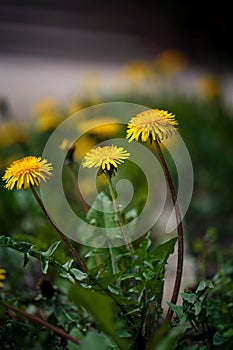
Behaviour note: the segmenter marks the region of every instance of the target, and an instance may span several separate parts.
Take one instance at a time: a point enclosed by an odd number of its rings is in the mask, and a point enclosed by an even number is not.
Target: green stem
[[[57,327],[38,317],[28,313],[25,311],[21,309],[3,301],[0,301],[0,305],[4,306],[5,308],[10,309],[28,319],[35,324],[39,324],[51,330],[56,333],[60,336],[69,340],[78,345],[80,345],[80,341],[64,331],[63,329]]]
[[[116,197],[113,187],[111,177],[111,175],[107,173],[106,175],[107,177],[109,186],[110,194],[112,198],[113,205],[117,216],[120,228],[124,237],[125,242],[128,247],[129,250],[133,255],[134,251],[134,250],[130,242],[129,241],[128,233],[124,230],[124,226],[120,213],[119,209],[117,204]]]
[[[36,200],[47,218],[52,225],[56,230],[63,242],[69,250],[74,257],[78,264],[80,269],[84,272],[87,273],[88,271],[87,267],[85,263],[78,254],[74,247],[72,245],[69,240],[65,235],[59,228],[55,223],[51,217],[49,215],[40,198],[37,193],[33,187],[31,187],[32,192]]]
[[[155,144],[159,158],[161,162],[163,169],[167,182],[171,195],[172,201],[175,208],[175,212],[177,224],[178,244],[178,255],[175,282],[171,299],[171,304],[176,304],[178,297],[182,278],[183,266],[184,245],[183,240],[183,230],[179,206],[177,201],[177,197],[175,188],[166,162],[162,152],[158,141],[156,139]],[[170,322],[174,312],[169,308],[166,317],[166,321]]]
[[[113,251],[111,246],[109,243],[109,248],[108,246],[110,258],[112,270],[112,274],[114,274],[115,276],[116,272],[115,262],[114,260]]]

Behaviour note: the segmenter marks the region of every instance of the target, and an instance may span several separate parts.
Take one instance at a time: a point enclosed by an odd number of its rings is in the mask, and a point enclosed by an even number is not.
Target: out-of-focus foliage
[[[119,248],[116,254],[120,270],[116,275],[109,275],[110,261],[105,251],[88,251],[74,243],[75,248],[87,256],[91,273],[110,293],[117,302],[124,305],[128,315],[126,328],[124,318],[119,316],[117,307],[111,311],[112,298],[101,299],[100,290],[96,285],[92,296],[88,294],[93,281],[80,274],[70,258],[67,249],[57,243],[57,235],[28,191],[8,191],[0,185],[0,234],[10,239],[0,247],[0,267],[7,271],[7,278],[1,291],[9,302],[47,320],[57,326],[62,327],[69,333],[82,341],[81,346],[55,336],[51,332],[31,323],[0,306],[0,349],[3,343],[6,349],[21,349],[21,343],[24,338],[24,349],[41,349],[45,347],[52,349],[118,349],[130,344],[132,334],[140,345],[141,338],[136,336],[142,311],[148,301],[155,307],[151,292],[156,292],[157,309],[153,332],[156,328],[152,344],[158,349],[197,349],[199,340],[203,341],[202,349],[211,349],[210,342],[218,349],[230,349],[232,342],[232,262],[222,269],[224,258],[232,260],[233,204],[232,200],[233,186],[233,163],[232,150],[233,110],[226,100],[223,75],[207,69],[203,72],[190,64],[182,52],[171,50],[159,54],[154,61],[144,62],[135,61],[117,72],[115,90],[107,93],[101,85],[101,76],[95,77],[92,85],[90,75],[83,83],[83,89],[64,106],[48,97],[33,108],[32,115],[21,121],[8,114],[0,120],[0,172],[1,178],[5,168],[14,160],[27,155],[40,155],[50,135],[59,124],[73,113],[91,105],[111,101],[124,101],[172,111],[179,122],[179,131],[190,153],[194,168],[195,184],[191,205],[185,218],[186,240],[196,259],[199,280],[216,275],[211,282],[202,282],[195,292],[184,292],[183,297],[183,306],[173,307],[180,321],[173,328],[159,327],[162,312],[161,301],[165,262],[173,248],[174,241],[169,242],[165,252],[160,245],[155,257],[148,238],[136,247],[134,272],[127,268],[129,256]],[[109,137],[121,137],[126,130],[119,130],[116,123],[116,130],[105,128],[104,133],[95,128],[89,133],[82,136],[72,154],[68,153],[63,173],[65,190],[74,210],[83,210],[81,203],[76,205],[75,181],[70,171],[71,157],[78,165],[87,151],[99,142]],[[70,287],[71,282],[81,280],[88,288]],[[108,324],[104,323],[100,308],[105,302]],[[41,276],[46,274],[49,281],[44,291],[40,281]],[[104,178],[98,178],[97,187],[100,192],[106,185]],[[83,180],[84,191],[91,191],[88,183]],[[136,173],[133,165],[129,165],[129,173]],[[131,284],[130,278],[137,276],[137,283]],[[140,186],[140,198],[147,188]],[[188,334],[190,340],[182,339],[181,334]],[[125,296],[123,301],[119,289],[124,290]],[[116,317],[116,324],[110,322],[110,317]],[[47,289],[53,294],[49,299]],[[65,150],[65,142],[59,151]],[[99,300],[99,308],[95,304],[95,300]],[[148,321],[152,312],[149,307]],[[142,210],[138,201],[137,210]]]

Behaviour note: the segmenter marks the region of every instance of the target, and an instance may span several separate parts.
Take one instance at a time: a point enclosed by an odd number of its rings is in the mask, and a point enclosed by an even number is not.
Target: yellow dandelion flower
[[[151,109],[142,112],[137,115],[131,119],[128,125],[127,134],[126,138],[130,140],[127,141],[132,142],[130,141],[134,140],[138,141],[141,136],[141,142],[145,142],[149,139],[151,142],[156,140],[160,142],[161,140],[166,139],[176,132],[176,125],[179,123],[175,120],[175,116],[171,113],[168,113],[167,111],[156,109]]]
[[[100,167],[100,172],[97,174],[105,173],[109,171],[111,175],[114,175],[114,173],[117,169],[118,165],[124,162],[125,159],[129,158],[130,154],[128,151],[121,147],[118,147],[113,145],[111,146],[98,147],[89,151],[84,158],[85,162],[83,163],[83,167],[87,167],[89,168],[96,167]]]
[[[32,156],[28,156],[21,159],[15,161],[6,169],[5,173],[2,178],[6,182],[5,189],[12,190],[16,184],[16,189],[19,190],[23,187],[25,189],[29,188],[32,186],[39,186],[40,180],[46,181],[48,177],[52,175],[51,171],[53,168],[51,163],[47,163],[47,160],[41,160],[41,157]]]
[[[0,281],[5,280],[6,280],[6,275],[5,277],[6,271],[5,269],[0,269]],[[0,284],[0,288],[4,286],[4,285],[1,281]]]

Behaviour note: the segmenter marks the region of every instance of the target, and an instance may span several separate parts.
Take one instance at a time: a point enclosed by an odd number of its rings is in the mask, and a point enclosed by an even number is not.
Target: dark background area
[[[232,26],[232,12],[225,3],[213,2],[177,2],[169,0],[165,1],[125,1],[121,0],[115,1],[74,1],[36,0],[32,1],[2,0],[0,6],[0,25],[1,53],[16,53],[77,58],[87,60],[92,59],[106,61],[120,61],[128,49],[126,44],[121,45],[121,39],[115,35],[130,35],[143,43],[145,50],[139,50],[138,58],[153,56],[159,51],[168,48],[175,47],[186,52],[194,62],[199,61],[209,64],[217,65],[221,68],[230,65],[233,51],[231,42]]]

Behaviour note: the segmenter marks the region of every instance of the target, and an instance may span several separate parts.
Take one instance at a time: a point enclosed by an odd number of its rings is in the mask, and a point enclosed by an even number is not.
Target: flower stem
[[[28,319],[35,324],[39,324],[51,330],[55,333],[56,333],[60,336],[69,340],[76,344],[80,345],[80,341],[68,333],[67,333],[62,329],[55,326],[42,319],[27,312],[21,309],[3,301],[0,301],[0,305],[4,306],[5,308],[10,309]]]
[[[116,274],[116,270],[114,258],[113,251],[111,246],[110,243],[108,248],[109,250],[110,262],[111,260],[112,274],[114,275]]]
[[[177,224],[178,244],[178,252],[177,265],[175,281],[173,292],[171,299],[171,304],[176,304],[178,297],[182,278],[183,264],[184,247],[183,238],[183,230],[180,213],[179,205],[178,205],[176,192],[170,173],[164,157],[162,152],[158,141],[156,139],[155,143],[158,155],[162,165],[163,169],[167,182],[171,195],[172,201],[175,208],[175,212]],[[173,315],[173,311],[169,308],[166,317],[166,321],[170,322]]]
[[[124,230],[124,226],[120,213],[116,200],[116,196],[113,187],[112,182],[111,175],[107,173],[106,175],[107,177],[109,186],[110,194],[112,198],[113,205],[118,219],[119,225],[125,240],[126,245],[127,245],[129,250],[133,255],[134,251],[134,250],[130,242],[129,241],[128,233]]]
[[[56,230],[63,242],[69,250],[74,257],[78,264],[80,269],[84,272],[87,273],[88,271],[87,267],[85,263],[78,254],[74,247],[73,246],[70,242],[70,241],[65,235],[59,228],[55,223],[51,217],[49,215],[43,203],[37,193],[33,187],[31,187],[32,192],[39,205],[47,218],[52,225]]]

